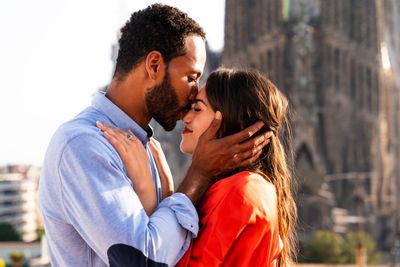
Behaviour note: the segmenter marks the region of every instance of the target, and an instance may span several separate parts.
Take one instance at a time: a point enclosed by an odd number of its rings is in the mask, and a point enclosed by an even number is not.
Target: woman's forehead
[[[198,94],[196,98],[203,100],[207,99],[205,91],[205,85],[202,85],[204,86],[200,89]]]

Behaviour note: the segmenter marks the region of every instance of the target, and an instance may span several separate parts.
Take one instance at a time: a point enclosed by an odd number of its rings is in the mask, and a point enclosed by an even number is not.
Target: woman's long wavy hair
[[[223,115],[223,121],[218,136],[223,137],[237,132],[260,120],[264,122],[264,126],[258,134],[271,130],[273,134],[268,145],[264,147],[259,159],[251,165],[234,171],[234,173],[245,170],[257,171],[275,186],[278,200],[279,231],[283,244],[283,249],[278,259],[278,266],[289,266],[295,260],[295,249],[296,245],[294,228],[297,217],[296,205],[292,196],[292,188],[293,184],[291,171],[288,167],[288,158],[280,139],[286,139],[285,147],[291,157],[292,155],[290,148],[290,129],[287,118],[288,100],[276,87],[272,82],[255,70],[219,69],[210,74],[207,80],[205,89],[207,98],[214,111],[220,110]]]

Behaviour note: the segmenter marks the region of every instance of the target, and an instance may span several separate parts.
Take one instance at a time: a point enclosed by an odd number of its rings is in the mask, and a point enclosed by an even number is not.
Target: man
[[[244,141],[263,126],[260,122],[235,135],[222,139],[214,139],[221,122],[220,115],[216,117],[209,129],[200,140],[191,165],[184,180],[175,194],[161,201],[161,186],[154,160],[147,145],[152,134],[149,122],[153,117],[167,130],[173,130],[177,120],[182,118],[190,108],[198,90],[198,85],[205,63],[205,35],[201,27],[184,13],[172,7],[156,4],[134,13],[122,30],[119,53],[114,77],[105,95],[98,93],[94,98],[92,104],[75,118],[61,126],[54,135],[48,149],[42,171],[39,188],[39,204],[46,231],[52,266],[171,266],[184,254],[190,243],[191,238],[198,234],[198,217],[194,207],[212,182],[212,178],[236,167],[245,165],[257,159],[262,148],[268,141],[267,135]],[[126,174],[124,166],[117,152],[96,127],[97,120],[125,131],[129,129],[140,139],[148,152],[153,179],[157,190],[158,208],[151,216],[147,216]]]

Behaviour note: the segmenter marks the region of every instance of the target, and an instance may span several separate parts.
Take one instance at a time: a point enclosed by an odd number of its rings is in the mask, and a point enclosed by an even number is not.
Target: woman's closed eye
[[[197,102],[193,104],[192,108],[195,112],[199,112],[202,111],[201,104],[198,102]]]
[[[205,110],[207,108],[207,104],[201,99],[195,99],[193,104],[192,108],[195,112],[199,112]]]

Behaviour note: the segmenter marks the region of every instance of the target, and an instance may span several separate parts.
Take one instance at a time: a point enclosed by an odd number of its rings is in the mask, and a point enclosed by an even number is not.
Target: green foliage
[[[12,252],[10,255],[10,259],[13,261],[22,261],[24,259],[24,255],[22,253],[18,252]]]
[[[42,238],[45,233],[44,229],[42,228],[38,228],[36,229],[37,237],[35,241],[37,242],[40,242]]]
[[[378,264],[380,260],[380,253],[375,250],[376,245],[375,242],[370,235],[364,232],[350,232],[346,234],[346,244],[344,252],[344,255],[348,263],[356,263],[356,250],[360,241],[366,249],[367,257],[367,264]]]
[[[375,242],[369,234],[362,232],[357,233],[355,232],[350,232],[346,234],[346,238],[345,240],[338,234],[328,231],[317,231],[313,238],[304,248],[302,253],[299,257],[299,262],[316,263],[352,264],[354,264],[356,260],[356,252],[360,240],[366,249],[368,264],[374,264],[379,263],[380,257],[380,253],[375,250]]]
[[[341,258],[343,253],[344,240],[339,235],[329,231],[320,230],[322,231],[317,231],[315,235],[311,241],[305,246],[303,254],[299,261],[303,262],[314,263],[343,263]]]
[[[11,224],[4,222],[2,223],[0,223],[0,241],[20,241],[22,240],[20,235]]]

